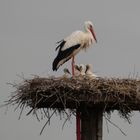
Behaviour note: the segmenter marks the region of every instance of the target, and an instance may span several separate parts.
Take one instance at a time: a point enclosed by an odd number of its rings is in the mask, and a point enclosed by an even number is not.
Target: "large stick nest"
[[[127,119],[132,110],[140,110],[140,80],[132,79],[116,79],[118,78],[107,79],[109,78],[90,79],[84,77],[76,78],[57,78],[53,77],[47,78],[34,77],[33,79],[28,79],[19,84],[12,84],[16,89],[16,91],[11,96],[9,100],[8,99],[8,104],[13,105],[17,104],[17,107],[19,107],[23,109],[25,107],[31,107],[31,110],[40,110],[45,108],[50,109],[59,110],[59,111],[68,109],[73,110],[77,109],[81,110],[89,108],[96,108],[101,109],[105,112],[108,112],[114,110],[118,110],[123,117]]]

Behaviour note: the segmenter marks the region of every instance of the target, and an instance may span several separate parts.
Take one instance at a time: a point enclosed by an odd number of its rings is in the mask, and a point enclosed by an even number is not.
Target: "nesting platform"
[[[111,78],[109,79],[107,78],[91,79],[83,77],[75,78],[64,78],[62,77],[58,78],[54,77],[44,78],[39,77],[35,77],[32,79],[24,80],[22,83],[13,85],[16,89],[15,93],[13,94],[8,102],[8,103],[28,106],[34,109],[46,108],[67,109],[67,108],[72,109],[94,108],[99,107],[97,108],[101,108],[105,111],[116,110],[118,110],[123,113],[131,112],[133,110],[140,110],[140,80],[132,79],[123,79]]]

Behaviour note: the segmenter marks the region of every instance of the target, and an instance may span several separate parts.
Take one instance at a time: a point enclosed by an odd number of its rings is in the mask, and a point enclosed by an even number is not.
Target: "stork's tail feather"
[[[65,59],[60,57],[59,55],[54,59],[52,67],[53,71],[57,71],[60,66],[62,65],[71,58],[70,56],[65,58]]]

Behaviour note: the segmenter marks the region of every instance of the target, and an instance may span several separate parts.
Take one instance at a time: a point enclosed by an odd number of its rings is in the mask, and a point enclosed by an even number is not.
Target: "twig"
[[[64,126],[66,123],[70,118],[72,114],[71,112],[69,116],[67,113],[67,117],[64,122],[62,126],[62,130],[64,127]],[[66,111],[65,112],[66,114]]]
[[[31,115],[31,113],[34,109],[32,108],[26,115],[27,117],[30,113]]]
[[[41,130],[40,135],[41,135],[44,130],[44,129],[50,120],[52,116],[53,116],[56,111],[56,108],[48,119],[47,122],[46,122]]]
[[[21,108],[20,114],[18,119],[20,120],[21,116],[22,115],[25,104],[23,104],[22,103]]]
[[[118,126],[110,120],[105,116],[104,116],[107,121],[114,126],[119,129],[122,134],[126,136],[127,136],[123,130]]]

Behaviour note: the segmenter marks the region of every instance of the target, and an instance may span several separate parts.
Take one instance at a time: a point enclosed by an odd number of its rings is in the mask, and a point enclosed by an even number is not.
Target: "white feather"
[[[71,34],[71,35],[64,39],[65,42],[66,40],[66,42],[62,48],[61,50],[65,50],[76,45],[80,44],[80,48],[78,52],[80,51],[80,49],[89,47],[92,43],[92,38],[93,38],[90,32],[76,31]]]
[[[87,64],[86,67],[86,71],[85,75],[90,78],[97,78],[98,76],[93,73],[92,70],[92,65],[91,64]]]

